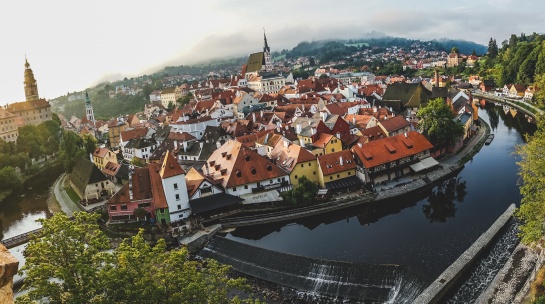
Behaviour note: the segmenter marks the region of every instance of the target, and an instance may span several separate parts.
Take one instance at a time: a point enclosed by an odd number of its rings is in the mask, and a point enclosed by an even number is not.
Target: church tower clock
[[[37,82],[34,76],[32,69],[31,69],[27,59],[25,58],[24,84],[24,85],[26,101],[30,101],[39,99],[38,91]]]

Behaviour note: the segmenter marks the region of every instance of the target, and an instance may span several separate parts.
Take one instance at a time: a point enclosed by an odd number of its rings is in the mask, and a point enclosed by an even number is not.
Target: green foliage
[[[145,162],[142,160],[136,157],[133,157],[131,161],[131,164],[137,167],[141,167],[145,166]]]
[[[420,119],[419,126],[429,138],[432,143],[442,145],[453,145],[463,136],[464,132],[463,126],[458,122],[454,120],[454,116],[450,108],[440,97],[429,101],[428,105],[419,109],[417,116]]]
[[[26,303],[33,301],[39,302],[45,300],[52,303],[202,303],[255,303],[251,298],[243,301],[231,295],[232,290],[248,290],[244,279],[228,277],[229,268],[212,260],[200,261],[191,260],[185,248],[167,251],[165,241],[161,238],[154,247],[144,241],[143,229],[137,235],[125,240],[112,252],[106,251],[110,246],[107,236],[101,231],[96,223],[100,215],[77,212],[73,221],[63,214],[56,214],[50,219],[41,220],[44,227],[43,237],[32,240],[28,245],[25,254],[27,258],[26,263],[21,272],[27,275],[23,288],[28,290],[27,294],[17,300]]]
[[[59,157],[61,160],[66,171],[71,172],[77,158],[84,155],[86,151],[82,147],[83,143],[83,139],[79,135],[72,131],[65,131],[62,136],[59,147]]]
[[[527,136],[528,144],[523,146],[518,146],[516,152],[522,159],[517,163],[519,166],[519,175],[523,181],[520,187],[520,191],[522,195],[521,205],[515,215],[524,222],[519,228],[522,243],[531,244],[540,240],[545,236],[545,137],[545,120],[541,116],[538,120],[538,127],[533,136]]]
[[[84,134],[82,137],[83,145],[86,155],[90,155],[89,154],[94,152],[97,147],[97,140],[93,135],[89,134]]]
[[[26,264],[20,271],[26,275],[23,288],[29,290],[28,294],[23,296],[22,302],[39,301],[46,297],[51,303],[99,303],[105,299],[101,297],[101,278],[97,270],[102,267],[104,250],[108,249],[110,245],[108,238],[100,231],[96,221],[100,215],[81,212],[77,212],[74,220],[70,220],[67,216],[61,213],[55,213],[51,219],[39,219],[43,226],[42,237],[31,240],[25,250]]]
[[[22,185],[22,181],[20,176],[13,167],[9,166],[7,166],[0,169],[0,190],[10,189],[14,189],[18,188]]]
[[[545,109],[545,90],[541,89],[543,90],[538,90],[534,93],[533,100],[540,109]],[[535,76],[535,84],[534,82],[535,87],[540,88],[545,88],[545,73],[543,74],[539,74]]]
[[[316,196],[318,189],[318,185],[309,180],[306,176],[302,176],[298,180],[299,184],[289,191],[284,192],[281,194],[283,198],[286,203],[294,205],[308,203],[313,201]]]

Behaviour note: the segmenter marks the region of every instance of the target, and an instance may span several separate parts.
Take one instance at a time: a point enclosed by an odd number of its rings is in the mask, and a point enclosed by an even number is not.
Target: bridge
[[[506,104],[517,109],[518,110],[536,119],[536,114],[542,115],[543,111],[533,105],[522,100],[511,99],[505,97],[497,96],[493,94],[485,92],[479,92],[477,91],[472,93],[472,96],[475,97],[489,100]]]
[[[43,228],[39,228],[34,230],[0,241],[4,246],[8,249],[21,245],[28,242],[31,239],[36,236],[40,235]]]

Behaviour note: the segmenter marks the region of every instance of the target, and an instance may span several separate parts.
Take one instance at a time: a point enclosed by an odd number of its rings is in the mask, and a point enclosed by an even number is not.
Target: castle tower
[[[24,84],[24,85],[26,101],[30,101],[39,99],[37,84],[37,81],[35,80],[33,72],[27,59],[25,58]]]
[[[268,46],[267,37],[266,39],[265,29],[264,31],[264,42],[263,53],[264,59],[265,71],[270,72],[273,70],[272,65],[270,51],[270,47]]]
[[[86,113],[86,117],[88,121],[93,123],[93,125],[95,124],[95,120],[94,115],[93,108],[91,104],[90,99],[87,92],[86,91],[85,103]]]

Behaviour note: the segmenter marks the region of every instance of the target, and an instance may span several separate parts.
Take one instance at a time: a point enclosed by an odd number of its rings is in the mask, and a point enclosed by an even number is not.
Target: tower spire
[[[267,39],[264,27],[263,29],[264,33],[264,46],[263,51],[269,53],[270,53],[270,49],[268,45]]]
[[[26,101],[36,100],[39,99],[37,84],[37,82],[35,78],[32,70],[25,54],[25,60],[24,81],[24,85]]]

